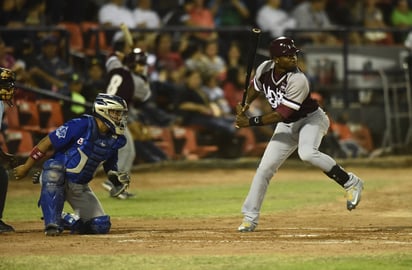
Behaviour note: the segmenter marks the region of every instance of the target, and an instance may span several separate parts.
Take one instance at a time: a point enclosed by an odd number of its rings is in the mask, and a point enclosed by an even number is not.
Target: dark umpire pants
[[[8,189],[8,175],[6,169],[0,163],[0,220],[2,219],[3,215],[3,211],[5,206],[5,202]]]

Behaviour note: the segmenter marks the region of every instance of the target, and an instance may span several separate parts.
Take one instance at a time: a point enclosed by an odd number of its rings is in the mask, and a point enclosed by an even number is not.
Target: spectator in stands
[[[242,101],[244,89],[245,77],[246,71],[243,65],[236,67],[232,67],[228,69],[226,79],[223,81],[222,86],[226,100],[227,100],[230,107],[232,113],[236,113],[236,107],[238,103]]]
[[[256,24],[260,27],[262,31],[269,32],[271,37],[272,38],[276,38],[284,35],[284,31],[287,29],[292,29],[296,27],[296,20],[280,7],[281,3],[281,0],[266,0],[266,2],[258,11],[256,18]]]
[[[338,139],[340,145],[343,150],[346,154],[346,157],[351,157],[351,158],[367,156],[369,152],[362,146],[366,146],[371,148],[371,141],[367,141],[363,136],[364,134],[362,131],[362,145],[359,143],[361,142],[358,137],[354,136],[354,135],[351,129],[351,125],[349,122],[349,118],[347,114],[343,113],[334,121],[332,119],[330,128],[333,133]]]
[[[222,117],[214,113],[209,98],[201,89],[203,83],[202,80],[201,72],[197,70],[186,70],[184,87],[178,101],[178,111],[183,119],[183,126],[189,126],[196,127],[206,137],[211,137],[211,143],[219,146],[219,157],[225,158],[239,156],[242,148],[242,144],[241,139],[236,136],[236,131],[233,119]]]
[[[13,68],[16,74],[17,81],[22,84],[29,86],[37,87],[36,83],[32,77],[29,71],[36,62],[36,53],[35,53],[33,41],[27,38],[25,38],[21,40],[20,39],[18,44],[15,48],[14,55],[16,59],[16,62]],[[36,94],[32,92],[24,91],[20,89],[16,89],[15,94],[15,98],[18,99],[20,98],[28,100],[36,100]]]
[[[16,64],[16,60],[12,52],[12,48],[8,47],[2,37],[0,37],[0,66],[8,69],[12,69],[13,70]]]
[[[219,46],[218,41],[219,40],[216,39],[212,40],[208,40],[205,45],[204,50],[204,54],[206,57],[206,68],[208,72],[212,72],[217,73],[221,81],[222,80],[223,80],[226,75],[226,63],[224,59],[219,53]]]
[[[80,116],[85,113],[86,113],[86,107],[80,104],[85,104],[86,100],[84,96],[82,95],[83,89],[83,78],[77,73],[73,73],[70,78],[68,84],[69,96],[71,100],[75,102],[70,104],[65,102],[65,106],[63,106],[64,121],[67,121],[73,118],[76,118]],[[92,112],[87,112],[90,113]]]
[[[235,68],[244,65],[244,58],[242,55],[242,51],[240,43],[237,41],[232,41],[229,45],[227,52],[224,58],[225,60],[227,69],[234,67],[232,68]]]
[[[180,0],[178,5],[171,9],[167,11],[167,13],[162,17],[162,21],[163,25],[168,26],[185,26],[188,24],[190,16],[189,15],[189,9],[190,9],[192,5],[190,1],[191,0],[187,1],[183,1],[183,3],[182,4]]]
[[[165,76],[174,78],[175,76],[180,77],[180,74],[174,74],[177,73],[181,73],[184,66],[184,61],[181,54],[176,48],[177,47],[174,43],[172,34],[168,32],[164,32],[158,34],[155,39],[154,44],[154,53],[156,61],[155,64],[155,70],[158,72],[163,72]]]
[[[4,0],[1,2],[0,19],[0,25],[4,26],[13,27],[20,27],[24,25],[24,21],[26,16],[25,7],[27,0],[18,0],[20,1],[12,0]]]
[[[183,53],[182,55],[184,59],[185,68],[187,69],[194,70],[198,70],[202,72],[208,72],[207,66],[208,62],[207,57],[206,57],[202,43],[198,41],[192,41]]]
[[[390,19],[392,26],[402,29],[408,30],[412,25],[412,10],[409,5],[407,0],[397,0],[395,3],[394,9],[392,11],[390,15]],[[396,43],[402,43],[406,40],[407,34],[406,34],[402,32],[398,32],[394,34],[394,38]]]
[[[295,19],[297,23],[296,28],[300,29],[327,30],[329,28],[333,28],[334,26],[331,22],[327,14],[325,9],[327,0],[310,0],[308,1],[304,1],[299,4],[292,10],[291,15]],[[330,45],[334,45],[339,44],[339,41],[333,33],[327,32],[310,32],[306,33],[299,33],[296,38],[299,39],[303,42],[304,41],[315,44]]]
[[[187,0],[184,2],[188,5],[188,9],[189,19],[186,25],[188,26],[200,28],[208,28],[212,29],[215,28],[214,18],[213,14],[211,10],[205,6],[205,0]],[[202,40],[211,40],[217,38],[217,32],[196,32],[191,35],[195,38]]]
[[[47,26],[46,9],[46,0],[28,0],[26,4],[27,15],[24,22],[26,27],[27,26]]]
[[[319,148],[323,152],[335,158],[346,158],[347,154],[344,150],[339,142],[338,136],[332,131],[331,126],[329,126],[329,128],[327,132],[323,138],[321,144]],[[325,102],[323,97],[319,92],[313,91],[310,94],[313,99],[317,101],[319,105],[326,113],[331,124],[333,121],[325,106]]]
[[[214,16],[216,26],[233,26],[250,25],[252,24],[251,15],[246,4],[244,0],[232,0],[228,1],[220,0],[211,0],[209,4],[211,12]]]
[[[132,14],[135,21],[135,27],[140,28],[159,28],[161,25],[161,21],[159,16],[157,12],[153,9],[152,8],[151,4],[152,0],[138,0],[137,3],[136,7],[132,10]]]
[[[332,24],[336,25],[349,27],[354,26],[362,26],[362,17],[363,5],[365,1],[353,0],[328,0],[325,9],[330,19]]]
[[[36,82],[39,87],[45,89],[49,89],[55,92],[60,91],[67,94],[67,87],[66,82],[74,71],[73,67],[61,57],[59,55],[59,42],[58,38],[53,35],[48,35],[42,40],[41,53],[37,56],[35,65],[29,70],[33,78]]]
[[[144,124],[142,121],[139,120],[134,122],[134,123],[130,128],[134,142],[134,146],[136,150],[136,158],[134,164],[147,163],[155,163],[165,161],[169,159],[165,152],[161,149],[155,144],[154,139],[150,130],[150,126]]]
[[[93,103],[98,93],[105,92],[105,77],[106,73],[102,61],[96,57],[92,57],[89,61],[86,71],[86,79],[83,86],[82,94],[86,99],[87,101]]]
[[[365,0],[364,5],[364,15],[363,26],[367,28],[373,28],[384,29],[388,27],[385,23],[382,10],[377,6],[378,0]],[[364,38],[366,43],[379,44],[388,44],[386,45],[394,44],[394,39],[392,33],[388,32],[380,31],[368,31],[364,33]]]
[[[102,26],[115,27],[119,27],[123,23],[130,28],[134,28],[136,24],[131,10],[127,8],[125,4],[124,5],[124,0],[111,0],[102,6],[101,6],[98,12],[98,18],[99,22]]]
[[[219,73],[218,73],[211,70],[207,73],[203,74],[203,84],[201,88],[207,96],[210,103],[211,107],[214,112],[213,114],[219,116],[233,119],[234,122],[234,116],[228,101],[225,96],[222,88],[219,83],[220,79]]]

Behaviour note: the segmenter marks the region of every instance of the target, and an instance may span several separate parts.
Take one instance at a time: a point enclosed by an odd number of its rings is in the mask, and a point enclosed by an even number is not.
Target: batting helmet
[[[126,103],[124,99],[118,96],[114,95],[105,94],[99,93],[96,98],[93,105],[93,115],[100,119],[110,128],[113,133],[120,135],[124,134],[125,127],[127,124],[127,116],[128,108]]]
[[[142,65],[146,65],[147,63],[147,53],[142,50],[143,49],[138,48],[134,48],[133,50],[124,57],[123,62],[129,69],[134,70],[135,66],[138,64]]]
[[[2,100],[6,102],[10,105],[12,105],[12,101],[14,94],[15,86],[16,74],[12,70],[5,68],[0,67],[0,100]]]
[[[287,37],[281,37],[274,39],[270,44],[269,49],[271,57],[272,58],[276,57],[293,55],[300,51],[295,45],[293,40]]]

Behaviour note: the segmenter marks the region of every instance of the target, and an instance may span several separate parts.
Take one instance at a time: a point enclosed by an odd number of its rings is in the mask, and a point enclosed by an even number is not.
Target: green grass
[[[234,269],[239,270],[274,270],[356,270],[360,269],[365,270],[407,270],[411,269],[412,261],[412,257],[407,254],[391,254],[383,256],[353,256],[349,257],[343,256],[310,258],[310,256],[304,258],[292,256],[263,256],[178,256],[143,256],[135,255],[97,256],[93,255],[81,256],[33,256],[0,258],[0,270],[6,269],[21,270],[54,269],[52,270],[86,269],[90,270],[97,269],[111,269],[168,270],[172,269],[187,270],[205,269],[210,270],[230,270]]]
[[[241,204],[247,194],[249,185],[229,184],[194,187],[192,186],[169,189],[163,188],[152,190],[136,190],[137,197],[130,199],[126,205],[131,206],[135,203],[136,207],[125,207],[125,202],[121,200],[115,200],[109,197],[107,192],[100,190],[95,190],[106,212],[113,217],[163,218],[198,218],[239,216]],[[320,179],[318,183],[300,181],[280,182],[269,188],[262,210],[266,213],[281,211],[329,202],[342,198],[343,193],[336,185]],[[18,220],[36,220],[41,213],[37,205],[39,193],[35,191],[32,195],[21,197],[9,196],[4,216],[7,221]],[[65,210],[71,212],[67,204]]]
[[[0,269],[24,270],[49,269],[57,270],[72,269],[137,269],[141,270],[172,269],[186,270],[201,269],[241,269],[295,269],[314,270],[325,269],[348,270],[353,269],[372,270],[389,269],[393,270],[402,269],[411,269],[412,263],[412,254],[390,254],[371,256],[360,255],[356,256],[340,256],[336,253],[336,257],[284,255],[273,254],[267,255],[233,256],[167,256],[161,255],[157,256],[129,255],[116,254],[112,255],[71,255],[49,256],[17,256],[4,257],[0,256]],[[240,217],[240,208],[249,188],[249,184],[239,184],[235,183],[192,187],[162,188],[136,190],[138,196],[127,202],[109,198],[107,192],[100,189],[96,190],[104,208],[114,219],[121,217],[147,219],[176,218],[183,219],[187,218]],[[292,180],[271,183],[262,210],[266,214],[272,213],[338,201],[343,201],[343,191],[332,181],[326,181],[321,175],[317,181]],[[23,197],[9,196],[4,217],[8,222],[23,220],[39,220],[42,211],[37,207],[38,191]],[[368,183],[368,190],[381,189],[389,181],[376,181]],[[65,209],[70,211],[69,206]]]

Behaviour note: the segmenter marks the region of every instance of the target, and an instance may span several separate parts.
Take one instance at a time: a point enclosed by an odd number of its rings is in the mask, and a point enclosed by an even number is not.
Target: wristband
[[[30,157],[33,159],[37,161],[38,160],[44,157],[45,155],[45,153],[38,149],[37,145],[36,147],[33,148],[30,154]]]
[[[262,120],[262,116],[257,116],[249,118],[249,125],[252,126],[260,126],[264,125]]]

